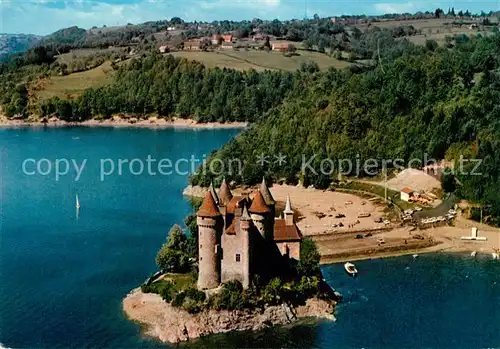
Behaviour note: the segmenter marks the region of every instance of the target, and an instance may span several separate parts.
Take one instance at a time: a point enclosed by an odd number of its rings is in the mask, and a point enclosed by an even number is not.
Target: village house
[[[224,43],[225,41],[226,43],[234,41],[233,40],[233,36],[229,34],[225,35],[214,34],[211,39],[211,43],[214,45],[216,45],[218,44],[220,39],[222,39]]]
[[[184,42],[184,50],[189,51],[196,51],[200,50],[200,40],[189,40]]]
[[[412,197],[413,197],[414,193],[415,192],[411,189],[407,187],[406,187],[401,190],[400,195],[401,200],[408,202],[409,202]]]
[[[231,42],[227,42],[223,41],[220,47],[223,49],[232,49],[234,48],[234,44]]]
[[[264,180],[257,191],[251,195],[233,196],[227,183],[224,179],[217,195],[212,184],[197,213],[197,223],[199,231],[199,270],[197,286],[200,290],[217,288],[220,284],[233,280],[239,280],[246,289],[249,285],[253,277],[257,275],[264,278],[279,275],[279,271],[294,260],[298,261],[300,257],[300,244],[302,236],[294,221],[294,213],[291,207],[290,198],[287,198],[286,206],[282,217],[275,217],[275,202]]]
[[[266,36],[261,34],[257,34],[252,37],[252,41],[264,41],[266,38]]]
[[[276,43],[272,44],[272,50],[275,51],[284,52],[288,51],[289,45],[288,43]]]
[[[159,51],[160,53],[164,53],[169,52],[169,46],[167,45],[163,45],[159,47]]]

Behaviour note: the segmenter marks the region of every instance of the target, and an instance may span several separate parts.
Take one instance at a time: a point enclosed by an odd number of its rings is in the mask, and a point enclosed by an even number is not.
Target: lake
[[[237,134],[238,130],[198,130],[119,128],[20,128],[0,130],[0,343],[12,348],[103,347],[111,348],[166,347],[157,341],[143,336],[140,326],[126,320],[121,309],[121,299],[133,288],[137,287],[155,268],[154,258],[171,226],[182,221],[191,208],[181,191],[187,185],[190,163],[178,159],[201,159]],[[187,348],[194,347],[235,348],[239,347],[392,348],[459,348],[499,347],[500,343],[500,264],[488,256],[473,259],[467,255],[423,255],[414,260],[411,256],[355,263],[361,275],[355,279],[349,278],[341,265],[324,266],[323,272],[328,282],[344,295],[344,302],[337,307],[336,322],[323,321],[270,329],[262,332],[218,335],[180,345]],[[78,215],[74,207],[77,193],[81,206]],[[167,174],[177,164],[182,174]],[[161,159],[164,168],[158,166]]]

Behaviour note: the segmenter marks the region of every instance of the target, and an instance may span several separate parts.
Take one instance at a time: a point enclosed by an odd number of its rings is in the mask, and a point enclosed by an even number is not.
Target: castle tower
[[[212,180],[211,183],[209,187],[209,191],[212,195],[214,201],[216,205],[219,205],[219,198],[214,187],[213,182]]]
[[[254,196],[251,206],[248,210],[251,216],[251,218],[256,228],[265,240],[269,237],[269,230],[266,231],[266,226],[267,220],[271,212],[270,208],[266,204],[262,195],[260,191],[257,191]]]
[[[290,198],[288,195],[287,198],[285,209],[283,212],[284,217],[286,226],[287,225],[293,225],[294,220],[293,217],[294,212],[293,211],[291,208],[291,205]]]
[[[218,194],[218,200],[219,200],[218,204],[221,214],[225,217],[223,218],[227,219],[226,215],[228,206],[233,196],[227,183],[224,177]]]
[[[198,289],[212,289],[218,287],[220,283],[220,243],[221,215],[218,209],[212,193],[209,190],[205,195],[203,202],[197,213],[197,223],[199,231],[199,272],[197,285]]]
[[[229,203],[233,197],[232,193],[231,192],[229,186],[224,178],[220,187],[218,196],[219,200],[219,206],[223,206],[226,207]]]
[[[266,204],[267,205],[270,207],[274,208],[276,202],[273,197],[267,185],[264,177],[263,176],[262,182],[259,188],[259,190],[263,197]]]
[[[252,221],[247,209],[246,204],[244,204],[242,214],[240,220],[240,232],[242,235],[242,257],[241,255],[243,266],[243,279],[242,284],[244,288],[248,288],[250,284],[250,261],[251,257],[250,236],[250,232]]]
[[[270,212],[266,219],[264,223],[266,232],[268,239],[272,241],[274,236],[274,230],[275,208],[276,202],[273,197],[267,185],[264,176],[262,182],[259,188],[260,193],[261,193],[266,205],[270,208]]]

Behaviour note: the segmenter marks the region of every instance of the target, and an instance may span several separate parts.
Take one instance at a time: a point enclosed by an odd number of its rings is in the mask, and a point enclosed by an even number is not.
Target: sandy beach
[[[221,123],[217,122],[203,123],[198,123],[194,120],[174,117],[168,120],[154,116],[148,118],[148,119],[126,118],[115,116],[109,119],[101,120],[93,119],[80,122],[68,122],[53,118],[48,119],[46,123],[39,120],[29,120],[27,121],[15,119],[9,119],[0,114],[0,127],[6,128],[13,127],[61,127],[72,126],[95,127],[135,127],[158,128],[201,129],[210,129],[233,128],[243,129],[249,125],[245,122],[235,122]]]
[[[428,252],[473,252],[491,254],[493,250],[500,247],[500,229],[465,219],[459,215],[452,226],[435,227],[423,230],[413,230],[408,227],[402,227],[399,221],[393,220],[390,224],[376,223],[375,218],[385,218],[384,205],[352,194],[284,185],[273,185],[270,189],[273,196],[278,203],[278,209],[283,206],[288,194],[291,198],[292,208],[297,213],[296,217],[297,225],[304,236],[308,236],[314,239],[320,252],[322,264],[333,263],[365,259],[378,258]],[[488,241],[473,241],[461,240],[461,236],[471,236],[471,227],[478,227],[480,236],[486,237]],[[202,196],[206,189],[198,187],[187,187],[184,195]],[[244,191],[248,192],[255,189],[247,189],[235,188],[232,193],[236,195]],[[358,218],[359,213],[369,213],[370,217]],[[339,213],[346,216],[342,218],[334,218]],[[337,227],[341,221],[344,227]],[[337,223],[336,229],[332,226]]]

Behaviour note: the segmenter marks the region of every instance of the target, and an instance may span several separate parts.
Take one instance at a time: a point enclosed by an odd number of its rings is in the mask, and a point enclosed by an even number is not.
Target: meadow
[[[82,93],[85,89],[93,87],[95,88],[103,86],[111,81],[113,73],[110,62],[108,61],[98,67],[85,71],[71,74],[64,76],[55,76],[45,80],[41,84],[41,86],[37,92],[37,97],[42,100],[48,99],[53,97],[57,97],[65,99],[71,99],[76,97]]]
[[[345,68],[349,66],[348,62],[338,60],[322,53],[302,50],[298,50],[296,56],[288,57],[279,52],[269,52],[253,50],[247,50],[242,49],[238,51],[232,50],[209,52],[191,52],[183,51],[170,53],[176,57],[183,57],[191,60],[195,60],[199,61],[208,67],[230,68],[240,70],[244,70],[253,69],[257,71],[270,70],[277,70],[294,71],[300,68],[301,64],[305,62],[313,61],[317,63],[321,70],[325,70],[331,67],[339,69]]]

